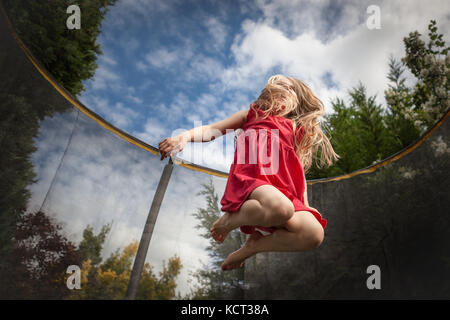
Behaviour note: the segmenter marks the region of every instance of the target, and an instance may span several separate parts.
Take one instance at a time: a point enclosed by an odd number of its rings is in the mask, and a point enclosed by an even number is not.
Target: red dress
[[[233,162],[231,166],[227,183],[224,194],[221,200],[221,210],[225,212],[236,212],[247,199],[251,193],[256,187],[267,184],[274,186],[293,202],[295,211],[310,211],[325,229],[327,222],[319,212],[305,206],[303,197],[305,189],[304,171],[299,159],[296,154],[294,148],[293,125],[292,120],[279,116],[269,116],[263,120],[264,112],[252,103],[243,127],[243,131],[238,137]],[[240,226],[241,232],[248,234],[254,233],[256,228],[271,233],[275,232],[276,227],[249,226]],[[304,127],[299,127],[296,132],[298,141],[303,137]],[[255,117],[258,112],[258,118]]]

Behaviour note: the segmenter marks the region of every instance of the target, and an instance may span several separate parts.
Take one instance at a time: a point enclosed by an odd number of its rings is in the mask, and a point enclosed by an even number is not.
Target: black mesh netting
[[[450,298],[450,245],[448,196],[449,192],[449,124],[447,120],[417,148],[400,159],[373,172],[338,181],[311,184],[308,191],[311,205],[319,210],[328,221],[324,244],[314,252],[258,254],[246,261],[245,268],[225,273],[220,270],[220,264],[227,255],[241,246],[246,237],[234,230],[224,245],[217,245],[209,236],[210,225],[221,214],[218,202],[224,190],[226,179],[176,166],[172,173],[154,229],[137,296],[141,299],[218,299],[385,298]],[[86,299],[124,299],[134,257],[155,192],[165,164],[155,155],[139,146],[123,139],[103,126],[104,122],[92,119],[69,102],[41,75],[12,36],[4,16],[0,15],[0,39],[1,167],[2,173],[0,209],[0,298]],[[372,265],[379,265],[381,273],[381,290],[368,290],[366,283],[368,277],[367,268]],[[70,264],[81,268],[81,289],[70,290],[66,285]]]

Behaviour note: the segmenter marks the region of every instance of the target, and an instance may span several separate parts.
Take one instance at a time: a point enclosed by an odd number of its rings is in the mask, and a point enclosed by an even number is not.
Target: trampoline
[[[33,140],[36,149],[31,158],[36,182],[27,186],[30,196],[24,215],[41,213],[40,220],[53,225],[65,243],[64,252],[31,248],[41,254],[66,254],[74,252],[67,261],[59,257],[47,258],[60,264],[45,263],[33,257],[10,261],[8,266],[16,271],[9,279],[1,278],[1,295],[14,298],[26,293],[35,298],[89,299],[321,299],[450,298],[450,212],[448,203],[450,146],[448,113],[416,142],[388,158],[369,167],[342,176],[308,181],[309,202],[322,213],[328,221],[324,244],[313,252],[291,253],[260,253],[247,260],[243,268],[224,273],[219,268],[222,259],[240,247],[246,237],[236,229],[222,246],[217,244],[209,236],[209,227],[220,214],[219,199],[225,188],[227,173],[190,163],[176,157],[169,161],[160,162],[157,149],[117,128],[85,106],[58,84],[19,39],[2,6],[0,15],[1,69],[0,100],[5,108],[25,107],[38,118],[38,133]],[[75,253],[87,236],[100,234],[103,227],[108,230],[101,244],[97,262]],[[68,289],[65,282],[70,274],[65,274],[68,262],[81,268],[81,289]],[[59,283],[43,287],[26,287],[30,279],[41,280],[58,265]],[[371,290],[367,288],[368,268],[376,264],[381,270],[381,290]],[[108,288],[109,297],[95,290],[94,283],[100,288]],[[20,244],[26,248],[30,239],[25,235]],[[85,270],[98,270],[100,276],[96,278]],[[53,110],[49,115],[39,110]]]

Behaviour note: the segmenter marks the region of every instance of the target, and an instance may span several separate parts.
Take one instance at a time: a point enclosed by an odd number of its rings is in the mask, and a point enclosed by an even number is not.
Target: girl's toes
[[[235,269],[240,268],[244,265],[243,261],[242,263],[238,263],[222,265],[222,270],[227,271]]]
[[[221,235],[214,231],[214,232],[211,233],[211,235],[213,238],[215,240],[221,243],[222,241],[223,243],[223,239],[222,235]]]

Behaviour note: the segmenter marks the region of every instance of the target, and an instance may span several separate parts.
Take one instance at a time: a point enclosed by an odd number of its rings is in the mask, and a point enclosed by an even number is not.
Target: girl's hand
[[[161,160],[162,160],[168,156],[172,156],[179,152],[183,150],[187,142],[187,141],[180,136],[175,136],[177,137],[170,137],[165,139],[159,143],[159,149],[161,156]]]

